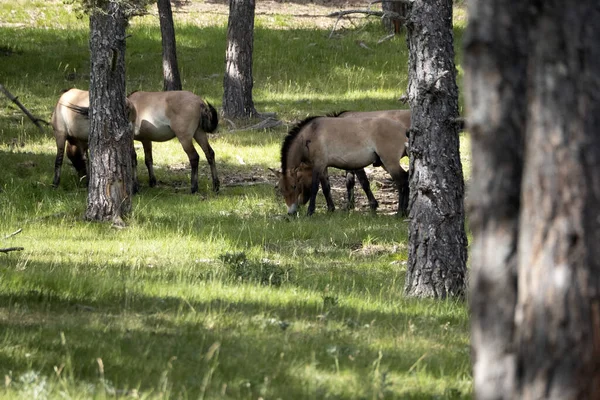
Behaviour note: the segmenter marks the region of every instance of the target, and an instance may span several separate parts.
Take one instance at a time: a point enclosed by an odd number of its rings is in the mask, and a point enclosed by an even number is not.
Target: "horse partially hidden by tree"
[[[326,169],[332,167],[348,170],[360,170],[370,164],[384,167],[396,184],[399,196],[398,213],[406,216],[408,201],[408,173],[399,166],[400,158],[406,153],[406,136],[407,126],[397,121],[388,118],[370,117],[363,118],[349,117],[345,118],[333,117],[309,117],[293,127],[284,140],[281,152],[281,171],[278,171],[280,189],[287,205],[289,214],[296,214],[299,196],[306,197],[305,185],[299,179],[299,172],[305,176],[309,168],[311,169],[311,179],[308,215],[314,214],[316,194],[320,183],[327,202],[328,210],[333,211],[335,207],[331,198],[330,187]]]
[[[411,124],[411,114],[410,110],[383,110],[381,111],[370,111],[366,112],[350,111],[341,112],[327,115],[331,117],[348,118],[388,118],[402,123],[407,130]],[[377,210],[378,204],[370,188],[370,183],[363,168],[355,170],[348,170],[346,174],[346,185],[348,209],[354,208],[354,197],[355,175],[358,179],[360,184],[368,199],[369,206],[373,210]],[[312,166],[302,163],[297,172],[297,178],[298,204],[303,205],[309,201],[312,182]],[[326,170],[323,179],[328,180],[328,175]],[[400,140],[406,140],[405,134],[401,135]],[[272,170],[279,178],[280,174],[276,171]],[[402,157],[407,155],[406,149]]]
[[[177,137],[189,159],[191,167],[191,193],[198,192],[198,170],[199,156],[193,144],[194,138],[201,147],[206,157],[211,170],[213,189],[216,193],[220,186],[215,164],[215,156],[206,134],[215,131],[218,125],[218,116],[214,106],[189,91],[143,92],[139,91],[129,94],[127,101],[133,111],[130,116],[134,131],[134,139],[142,142],[149,176],[149,186],[156,186],[156,179],[153,168],[152,142],[163,142]],[[76,89],[71,89],[62,95],[57,104],[53,116],[52,123],[57,144],[57,156],[55,167],[54,187],[59,185],[65,141],[67,144],[67,154],[81,177],[87,174],[85,158],[89,133],[89,92]]]
[[[51,121],[57,146],[57,152],[54,171],[53,186],[58,187],[60,180],[63,161],[66,147],[66,152],[78,174],[80,179],[84,179],[87,175],[87,164],[88,144],[90,124],[88,112],[89,112],[89,92],[73,88],[64,92],[59,99],[52,114]],[[130,101],[126,100],[126,107],[128,114],[128,118],[132,127],[136,119],[135,110]]]

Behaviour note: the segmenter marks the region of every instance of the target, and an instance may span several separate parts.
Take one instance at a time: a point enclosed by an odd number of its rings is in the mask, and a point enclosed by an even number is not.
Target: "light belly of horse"
[[[175,137],[175,133],[171,129],[169,125],[161,124],[154,124],[144,119],[141,124],[139,131],[135,136],[135,140],[148,140],[156,142],[162,142],[170,140]]]
[[[328,166],[336,168],[345,169],[359,169],[373,163],[377,160],[377,156],[373,151],[368,153],[356,154],[350,154],[342,156],[338,155],[333,157],[329,160]]]

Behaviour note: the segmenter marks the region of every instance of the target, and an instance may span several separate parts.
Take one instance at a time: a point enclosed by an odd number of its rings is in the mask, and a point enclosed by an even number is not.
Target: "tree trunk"
[[[517,291],[517,235],[519,222],[520,192],[523,164],[523,148],[526,114],[527,31],[528,1],[524,0],[509,6],[502,0],[488,1],[470,1],[469,6],[469,26],[464,42],[465,50],[465,86],[472,146],[472,177],[469,198],[470,224],[474,238],[471,248],[470,284],[471,288],[471,340],[473,351],[474,389],[478,399],[512,399],[515,384],[516,362],[514,344],[514,314]],[[496,20],[512,21],[512,24],[497,24]]]
[[[389,31],[396,34],[400,34],[402,31],[402,29],[405,25],[405,20],[408,15],[409,4],[405,2],[395,1],[382,1],[382,10],[385,12],[393,12],[398,14],[403,18],[384,17],[382,20],[385,28]]]
[[[600,231],[600,135],[600,49],[596,43],[600,33],[600,10],[595,0],[583,0],[579,2],[512,2],[470,0],[470,21],[466,44],[467,101],[473,137],[473,213],[473,332],[475,391],[478,398],[559,399],[600,399]],[[525,157],[520,163],[517,153]]]
[[[170,0],[157,0],[157,4],[160,22],[163,56],[163,91],[178,90],[182,90],[182,86],[178,66],[176,50],[176,42],[174,26]]]
[[[90,16],[90,40],[91,62],[90,97],[90,131],[89,140],[90,162],[90,173],[87,208],[85,216],[89,220],[111,220],[117,224],[122,223],[122,217],[130,212],[132,187],[132,167],[133,135],[126,116],[125,71],[125,36],[126,20],[123,10],[117,1],[111,0],[100,10],[93,10]]]
[[[600,206],[600,49],[597,42],[600,35],[600,9],[597,0],[582,0],[577,2],[536,2],[536,21],[530,24],[532,42],[530,70],[526,160],[523,178],[522,208],[520,225],[518,270],[519,284],[516,318],[519,382],[517,397],[523,399],[546,398],[566,400],[600,398],[600,221],[598,214]]]
[[[412,123],[409,140],[410,175],[409,226],[409,253],[405,289],[407,296],[443,298],[464,296],[467,252],[467,243],[464,225],[464,185],[459,150],[459,139],[456,121],[458,114],[458,94],[454,56],[452,28],[452,0],[417,0],[412,3],[412,9],[407,23],[409,55],[409,79],[408,96],[412,113]]]
[[[252,98],[253,77],[252,72],[253,48],[253,37],[255,6],[255,0],[230,0],[230,7],[227,34],[226,67],[224,79],[223,110],[225,116],[232,118],[247,118],[257,115]]]

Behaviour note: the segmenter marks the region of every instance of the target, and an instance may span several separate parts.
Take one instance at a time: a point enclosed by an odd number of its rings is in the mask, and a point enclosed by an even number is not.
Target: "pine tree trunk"
[[[405,25],[405,20],[408,15],[409,5],[408,3],[397,1],[382,1],[382,10],[399,14],[403,18],[384,17],[382,20],[384,25],[387,30],[393,33],[398,34],[402,33],[402,29]]]
[[[120,5],[115,1],[109,1],[103,10],[92,12],[90,20],[91,77],[90,82],[90,133],[89,137],[90,173],[87,208],[85,216],[89,220],[111,220],[117,224],[122,224],[122,217],[130,212],[133,181],[132,170],[133,133],[130,129],[126,115],[125,72],[125,37],[126,19]]]
[[[600,32],[600,9],[595,0],[572,2],[512,2],[469,0],[470,24],[465,42],[467,102],[473,141],[473,212],[472,339],[474,354],[475,394],[479,399],[600,399],[600,231],[600,135],[600,48],[596,45]]]
[[[535,2],[534,21],[529,22],[532,40],[530,70],[526,160],[523,177],[522,210],[520,223],[518,276],[519,282],[516,318],[519,382],[516,397],[522,399],[599,399],[600,395],[600,116],[600,9],[597,0],[581,0],[577,2]]]
[[[223,110],[225,116],[231,118],[247,118],[257,115],[254,105],[252,96],[253,78],[252,72],[253,50],[253,38],[255,7],[255,0],[230,0],[230,7],[227,34],[226,67],[224,79]]]
[[[178,66],[176,48],[176,40],[172,12],[170,0],[157,0],[157,4],[160,22],[162,42],[163,58],[162,64],[163,66],[163,91],[176,90],[182,90],[182,86]]]
[[[409,52],[409,80],[408,95],[412,113],[412,122],[409,141],[410,174],[409,227],[409,253],[405,289],[407,296],[443,298],[464,296],[467,252],[467,243],[464,225],[464,185],[459,150],[458,128],[455,121],[458,116],[458,94],[454,56],[452,28],[452,0],[417,0],[412,3],[412,9],[407,23]]]
[[[471,289],[471,341],[473,350],[474,389],[477,399],[512,399],[515,386],[516,358],[514,343],[514,313],[517,296],[517,241],[523,161],[523,147],[527,105],[526,101],[527,33],[528,1],[524,0],[507,7],[504,0],[473,1],[469,2],[469,23],[464,42],[465,50],[465,87],[472,147],[472,175],[469,196],[469,216],[472,233],[470,281]],[[507,24],[495,23],[496,19],[511,22]]]

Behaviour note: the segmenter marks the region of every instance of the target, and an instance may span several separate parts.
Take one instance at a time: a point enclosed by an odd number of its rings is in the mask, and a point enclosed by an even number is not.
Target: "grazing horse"
[[[309,117],[292,128],[284,140],[281,151],[281,170],[279,176],[279,186],[288,208],[288,215],[297,213],[298,197],[304,191],[298,184],[298,172],[302,170],[302,163],[312,168],[312,178],[308,211],[308,215],[313,215],[315,208],[315,200],[320,182],[330,211],[334,209],[326,173],[327,166],[348,170],[359,170],[370,164],[384,167],[395,182],[399,193],[398,213],[406,215],[408,199],[408,173],[401,168],[399,162],[406,150],[406,135],[407,127],[401,123],[387,118],[363,118]]]
[[[346,174],[346,184],[348,208],[350,209],[354,208],[354,197],[355,175],[358,179],[360,184],[368,199],[369,206],[373,210],[377,210],[378,204],[370,188],[370,183],[363,168],[355,170],[348,170]],[[410,110],[383,110],[381,111],[370,111],[366,112],[348,111],[328,115],[341,118],[367,118],[371,117],[386,118],[392,119],[401,123],[408,129],[411,124],[411,114]],[[299,193],[298,203],[303,205],[307,203],[309,199],[310,190],[312,183],[312,167],[303,163],[297,172],[297,185]],[[324,179],[328,179],[326,172]],[[403,157],[407,155],[405,150]]]
[[[194,139],[201,146],[211,170],[213,189],[217,193],[220,185],[215,164],[215,154],[208,141],[207,133],[213,133],[218,127],[218,114],[212,105],[193,93],[185,91],[147,92],[136,91],[130,94],[128,98],[136,109],[137,115],[134,130],[134,139],[142,142],[145,156],[145,163],[148,170],[150,187],[155,186],[156,180],[153,169],[152,148],[152,142],[164,142],[176,137],[188,156],[191,167],[191,193],[198,192],[198,170],[199,156],[193,144]]]
[[[153,167],[152,141],[162,142],[177,137],[189,158],[192,170],[191,181],[191,190],[194,194],[198,189],[198,168],[199,156],[193,145],[194,138],[203,150],[210,166],[214,192],[220,190],[214,158],[214,152],[208,142],[206,132],[214,132],[218,125],[218,116],[214,107],[193,93],[185,91],[170,91],[168,92],[134,92],[128,96],[127,101],[131,109],[130,118],[134,127],[134,139],[142,142],[145,155],[145,163],[148,169],[150,187],[157,185]],[[72,89],[60,97],[54,115],[58,118],[52,118],[58,150],[55,171],[54,185],[57,186],[60,179],[60,168],[64,151],[64,143],[68,140],[67,154],[81,177],[86,173],[84,157],[87,152],[87,143],[89,135],[89,92],[76,89]]]
[[[57,153],[55,161],[55,166],[53,182],[53,187],[58,187],[60,182],[61,172],[65,150],[65,145],[67,155],[77,172],[80,180],[87,176],[87,162],[88,142],[90,125],[89,118],[89,92],[73,88],[64,92],[59,99],[52,114],[51,122],[57,146]],[[128,114],[128,118],[132,126],[136,118],[135,111],[129,100],[126,100],[126,109]]]

